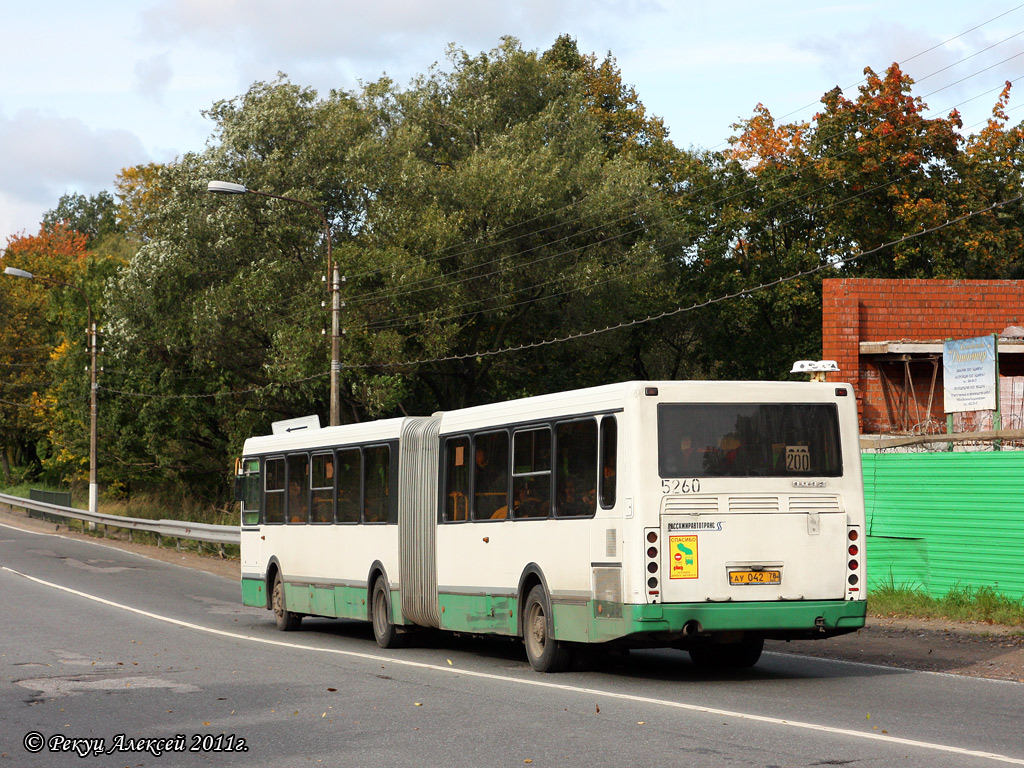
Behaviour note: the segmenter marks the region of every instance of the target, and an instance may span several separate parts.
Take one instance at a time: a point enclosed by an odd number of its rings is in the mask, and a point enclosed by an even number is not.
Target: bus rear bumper
[[[866,601],[825,600],[821,601],[655,604],[623,605],[623,612],[629,634],[654,634],[684,637],[706,635],[724,632],[754,632],[766,638],[781,639],[823,638],[852,632],[865,626]]]

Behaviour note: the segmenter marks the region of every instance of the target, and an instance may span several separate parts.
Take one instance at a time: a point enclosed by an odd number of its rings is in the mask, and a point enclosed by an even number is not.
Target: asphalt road
[[[625,658],[592,657],[579,671],[547,676],[532,672],[518,643],[433,633],[404,651],[382,651],[374,644],[368,624],[307,619],[297,633],[278,633],[268,612],[241,606],[237,582],[101,545],[0,526],[0,691],[0,766],[403,766],[765,766],[1024,766],[1024,684],[900,670],[770,653],[754,669],[725,675],[701,672],[680,651],[635,652]]]

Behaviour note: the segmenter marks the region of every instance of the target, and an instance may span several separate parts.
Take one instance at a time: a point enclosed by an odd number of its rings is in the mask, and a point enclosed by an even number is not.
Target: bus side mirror
[[[236,502],[240,502],[244,501],[244,476],[236,476],[234,482],[234,499]]]

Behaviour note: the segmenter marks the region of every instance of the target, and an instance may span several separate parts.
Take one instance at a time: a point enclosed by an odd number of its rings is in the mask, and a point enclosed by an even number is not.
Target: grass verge
[[[931,597],[921,590],[889,584],[872,588],[868,594],[868,610],[873,614],[904,617],[947,619],[953,621],[964,621],[1022,627],[1020,632],[1024,633],[1024,599],[1015,600],[1000,593],[990,587],[956,587],[942,597]]]

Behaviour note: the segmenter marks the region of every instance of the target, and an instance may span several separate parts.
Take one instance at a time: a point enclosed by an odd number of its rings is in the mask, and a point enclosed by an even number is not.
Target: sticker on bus
[[[801,445],[790,445],[786,447],[786,470],[792,472],[802,472],[806,473],[811,471],[811,460],[809,447]]]
[[[670,565],[670,579],[693,579],[698,578],[698,544],[696,535],[674,535],[669,537]]]

